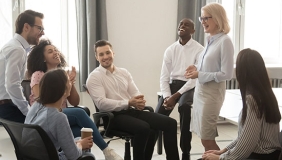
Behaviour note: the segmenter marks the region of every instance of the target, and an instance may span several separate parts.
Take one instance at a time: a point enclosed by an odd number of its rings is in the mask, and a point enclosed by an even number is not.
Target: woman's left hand
[[[193,79],[198,78],[198,71],[194,71],[190,72],[186,72],[184,76],[185,76],[185,78],[189,79],[189,78]]]
[[[208,154],[204,154],[202,157],[203,160],[219,160],[219,155],[216,155],[212,153],[206,153]]]
[[[76,76],[76,69],[73,65],[72,68],[72,69],[69,73],[69,78],[73,86],[75,84],[76,78],[75,80]]]

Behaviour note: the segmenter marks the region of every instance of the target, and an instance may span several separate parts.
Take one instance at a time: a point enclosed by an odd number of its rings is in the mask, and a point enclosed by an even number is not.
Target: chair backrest
[[[36,125],[19,123],[10,121],[3,119],[0,118],[0,121],[8,133],[13,143],[15,150],[16,155],[18,160],[39,160],[37,159],[44,160],[59,160],[58,153],[53,143],[47,134],[40,126]]]
[[[29,96],[31,95],[31,91],[30,82],[32,81],[28,80],[23,80],[21,84],[23,89],[23,93],[27,101],[29,102]]]
[[[84,84],[82,85],[85,90],[87,91],[88,95],[90,95],[88,88],[87,88],[86,84]],[[95,104],[94,100],[91,98],[93,102],[96,112],[99,112],[99,110]],[[91,97],[92,96],[90,96],[90,97]]]
[[[98,129],[100,127],[98,126],[103,126],[105,129],[107,125],[109,120],[108,119],[107,117],[103,117],[103,118],[96,122],[95,123]],[[95,103],[91,96],[90,95],[89,91],[86,85],[87,84],[84,84],[82,85],[84,89],[85,89],[92,100],[95,108],[96,112],[99,112],[99,110],[95,104]]]

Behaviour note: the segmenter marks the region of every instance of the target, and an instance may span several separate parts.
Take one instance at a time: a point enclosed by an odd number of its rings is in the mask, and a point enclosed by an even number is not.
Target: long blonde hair
[[[218,3],[210,3],[200,9],[203,11],[204,11],[212,16],[212,18],[217,25],[218,26],[218,30],[223,33],[228,34],[230,30],[230,26],[229,25],[228,20],[225,9],[224,9],[222,5]]]

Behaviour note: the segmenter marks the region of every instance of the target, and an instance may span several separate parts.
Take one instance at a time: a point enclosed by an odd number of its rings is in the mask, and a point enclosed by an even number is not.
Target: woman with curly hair
[[[39,83],[44,74],[48,71],[53,69],[62,68],[66,67],[66,62],[63,55],[59,52],[57,48],[52,44],[50,40],[41,40],[38,45],[33,48],[28,57],[27,64],[27,76],[31,81],[30,88],[31,86],[30,104],[32,105],[39,95]],[[75,107],[66,108],[68,100],[71,105],[76,106],[79,104],[80,99],[74,84],[75,83],[76,71],[75,67],[73,67],[69,74],[69,78],[71,82],[71,86],[70,95],[64,101],[61,107],[61,111],[66,114],[72,131],[74,136],[75,137],[79,137],[81,132],[80,133],[81,128],[85,127],[93,129],[93,140],[96,145],[102,150],[105,156],[106,160],[121,160],[121,157],[115,153],[113,149],[109,148],[99,133],[96,126],[90,118],[83,109]],[[56,83],[56,80],[53,81]]]

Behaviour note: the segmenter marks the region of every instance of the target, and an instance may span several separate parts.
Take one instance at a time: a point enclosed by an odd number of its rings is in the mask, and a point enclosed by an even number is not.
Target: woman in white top
[[[203,156],[203,160],[226,160],[249,159],[272,160],[277,160],[281,151],[281,147],[279,141],[279,124],[281,117],[277,101],[272,89],[271,86],[264,62],[261,56],[257,51],[249,49],[244,49],[238,54],[236,65],[236,76],[240,86],[240,90],[242,98],[243,107],[239,117],[239,130],[237,139],[236,139],[225,148],[221,150],[211,150],[206,152]]]
[[[215,139],[218,135],[216,126],[220,110],[224,101],[226,80],[231,79],[233,74],[233,62],[234,48],[230,38],[227,34],[230,30],[225,10],[219,3],[211,3],[201,8],[201,16],[199,19],[204,29],[205,33],[209,33],[204,51],[200,54],[197,66],[189,66],[186,71],[185,76],[192,79],[198,78],[195,89],[194,97],[194,101],[191,121],[190,130],[196,133],[200,137],[205,150],[218,150],[219,148],[215,141]]]

